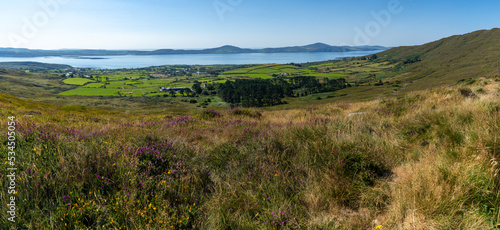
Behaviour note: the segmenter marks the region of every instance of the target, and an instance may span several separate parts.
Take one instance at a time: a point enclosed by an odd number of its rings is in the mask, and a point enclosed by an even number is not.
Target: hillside
[[[400,62],[407,60],[410,62],[415,62],[405,69],[411,73],[406,77],[410,81],[416,81],[408,87],[410,90],[436,86],[453,84],[462,79],[492,76],[500,76],[500,29],[496,28],[491,30],[482,30],[463,35],[458,35],[446,38],[433,42],[418,46],[393,48],[380,53],[379,56],[392,60]],[[415,58],[419,60],[409,60]]]
[[[0,68],[10,69],[17,70],[58,70],[73,69],[73,67],[68,65],[56,64],[52,64],[36,62],[0,62]]]
[[[0,80],[3,82],[0,85],[0,92],[4,93],[8,93],[20,97],[28,98],[32,100],[43,97],[53,97],[58,93],[71,88],[60,83],[60,77],[49,74],[37,74],[27,73],[23,71],[19,71],[8,69],[0,69]]]
[[[62,229],[379,229],[493,229],[500,226],[499,134],[500,78],[483,78],[470,85],[460,84],[456,86],[411,93],[401,98],[357,103],[334,103],[299,109],[263,112],[243,109],[220,111],[207,110],[192,116],[177,116],[169,114],[147,115],[133,115],[72,106],[60,107],[0,94],[0,113],[5,119],[0,124],[0,130],[7,130],[7,117],[15,116],[16,131],[17,203],[18,221],[15,225],[20,229],[49,229],[56,225]],[[1,212],[0,228],[9,230],[8,213]],[[9,203],[7,193],[1,192],[0,203]],[[0,164],[1,172],[7,173],[7,164]],[[7,188],[7,180],[1,180],[0,187]],[[7,152],[7,145],[3,144],[0,151]]]

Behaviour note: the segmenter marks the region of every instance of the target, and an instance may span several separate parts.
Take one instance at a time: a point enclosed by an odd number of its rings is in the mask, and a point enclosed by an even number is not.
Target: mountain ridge
[[[231,45],[226,45],[214,48],[201,49],[197,50],[175,49],[159,49],[151,51],[125,50],[86,49],[71,49],[49,50],[18,48],[0,48],[0,57],[33,57],[56,56],[100,56],[123,55],[158,55],[181,54],[225,54],[248,53],[275,53],[298,52],[339,52],[384,50],[388,47],[378,46],[333,46],[323,43],[315,43],[310,45],[300,46],[293,46],[273,48],[252,49],[239,47]]]

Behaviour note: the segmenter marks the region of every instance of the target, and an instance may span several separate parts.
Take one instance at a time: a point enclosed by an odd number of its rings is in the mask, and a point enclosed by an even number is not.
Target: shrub
[[[476,81],[475,79],[469,78],[467,79],[462,79],[457,82],[458,83],[465,83],[467,85],[471,85],[475,83]]]
[[[415,55],[411,55],[405,58],[405,61],[404,59],[403,64],[410,64],[415,63],[421,61],[421,56],[418,54],[413,54]]]
[[[247,109],[234,108],[236,109],[229,110],[228,113],[230,115],[241,116],[245,116],[253,118],[259,118],[263,115],[261,113],[257,111],[253,111],[253,112]]]
[[[476,97],[476,96],[472,91],[471,89],[467,88],[460,88],[459,91],[462,96],[467,97]]]
[[[206,110],[202,112],[201,116],[204,118],[217,118],[222,116],[223,115],[219,112],[214,110]]]

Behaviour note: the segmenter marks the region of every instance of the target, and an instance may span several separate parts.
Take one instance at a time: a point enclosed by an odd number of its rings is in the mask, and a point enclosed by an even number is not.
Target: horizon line
[[[142,49],[126,48],[118,49],[96,48],[63,48],[47,49],[37,48],[15,47],[0,47],[0,49],[16,49],[39,50],[49,51],[66,50],[96,50],[119,51],[146,51],[167,50],[200,50],[220,48],[228,46],[234,47],[242,49],[250,49],[254,50],[259,49],[285,48],[292,47],[302,47],[311,45],[322,44],[327,45],[333,47],[376,47],[393,48],[397,46],[370,45],[361,45],[357,46],[349,45],[331,45],[327,43],[319,42],[314,43],[303,45],[290,45],[286,46],[266,47],[242,47],[234,45],[227,44],[214,47],[196,48],[158,48]]]

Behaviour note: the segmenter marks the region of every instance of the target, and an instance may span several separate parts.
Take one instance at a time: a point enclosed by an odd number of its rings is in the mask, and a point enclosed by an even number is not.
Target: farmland
[[[218,101],[217,88],[219,84],[240,79],[256,79],[271,80],[279,78],[287,80],[299,76],[311,76],[324,83],[328,79],[332,80],[340,78],[346,79],[348,83],[356,87],[343,89],[333,93],[312,93],[305,95],[302,90],[295,91],[295,96],[282,99],[285,104],[262,108],[264,110],[292,109],[314,104],[322,104],[341,101],[345,102],[374,99],[394,93],[404,85],[409,83],[404,76],[405,70],[383,59],[371,60],[367,57],[313,63],[299,64],[237,65],[190,66],[184,65],[160,66],[137,69],[122,69],[110,70],[88,69],[54,70],[46,71],[34,70],[30,73],[8,72],[2,76],[6,80],[0,88],[11,92],[16,95],[23,95],[33,100],[61,105],[76,106],[87,106],[125,111],[138,114],[144,110],[162,112],[166,111],[184,113],[198,112],[202,109],[207,108],[218,110],[227,108],[231,105],[222,101]],[[187,92],[159,92],[160,87],[172,88],[181,87],[192,88],[196,83],[203,87],[202,91],[196,94]],[[386,84],[374,86],[382,78]]]
[[[65,79],[63,82],[69,85],[85,85],[85,84],[93,82],[92,80],[83,78],[67,78],[69,79]]]
[[[321,64],[306,66],[291,64],[286,65],[280,64],[273,64],[244,67],[234,66],[226,67],[227,71],[221,71],[210,74],[210,69],[218,67],[208,66],[196,66],[197,69],[201,68],[208,69],[208,72],[193,74],[186,68],[178,68],[166,66],[159,70],[150,68],[142,70],[122,70],[110,72],[94,70],[84,71],[71,75],[76,77],[67,78],[62,81],[70,85],[77,85],[79,88],[60,93],[60,95],[99,96],[126,96],[141,97],[162,96],[169,97],[168,93],[159,92],[160,87],[182,87],[191,88],[197,82],[205,84],[222,84],[229,80],[244,79],[271,79],[279,77],[287,78],[297,76],[308,76],[315,77],[319,79],[326,78],[348,78],[351,82],[356,83],[360,79],[364,79],[370,74],[379,74],[386,73],[388,69],[392,69],[395,67],[384,63],[373,63],[368,60],[346,61],[340,60],[338,61]],[[88,78],[77,77],[83,75],[88,76]],[[173,72],[172,69],[178,69]],[[169,70],[165,72],[165,68]]]

